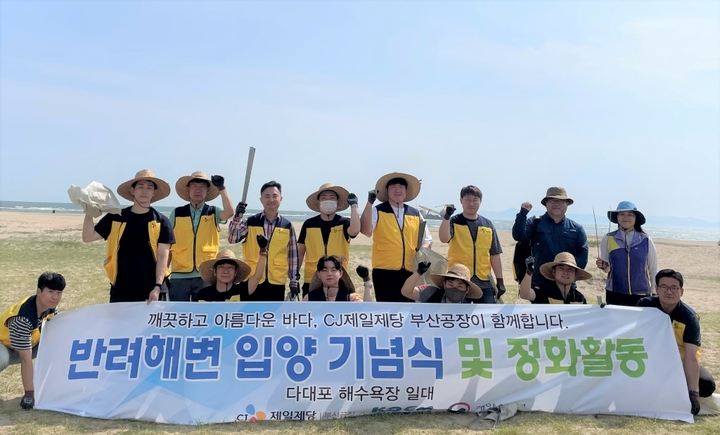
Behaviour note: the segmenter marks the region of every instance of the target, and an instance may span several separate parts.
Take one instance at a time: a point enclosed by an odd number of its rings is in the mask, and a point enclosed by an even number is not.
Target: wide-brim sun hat
[[[641,226],[645,224],[646,220],[644,215],[638,210],[634,203],[627,201],[621,201],[617,206],[616,210],[608,211],[607,215],[610,221],[616,224],[618,223],[617,218],[619,212],[626,211],[631,211],[635,213],[636,217],[636,224]]]
[[[342,272],[342,276],[340,280],[345,286],[349,293],[355,292],[355,287],[350,276],[344,268],[344,267],[339,268]],[[316,272],[313,277],[310,284],[309,291],[312,291],[319,288],[323,287],[323,283],[319,276],[319,272]]]
[[[592,278],[592,275],[588,272],[578,267],[574,256],[567,252],[562,252],[556,255],[553,262],[546,263],[541,266],[540,269],[541,274],[548,280],[555,281],[552,272],[553,267],[560,265],[565,265],[573,267],[576,271],[576,281],[587,280]]]
[[[382,202],[389,201],[387,185],[389,181],[395,178],[399,178],[403,179],[407,182],[406,195],[404,202],[409,202],[416,198],[419,195],[421,187],[421,183],[419,179],[409,174],[397,172],[393,172],[383,176],[376,182],[377,198]]]
[[[574,200],[567,196],[566,190],[562,187],[555,186],[547,189],[545,197],[541,200],[541,204],[544,206],[549,199],[560,199],[568,201],[568,205],[572,205],[574,202]]]
[[[325,191],[330,191],[335,192],[338,198],[336,211],[343,211],[349,207],[347,200],[350,193],[344,188],[340,186],[334,185],[331,183],[326,183],[321,185],[319,189],[308,196],[306,200],[307,207],[316,212],[320,212],[320,202],[318,198],[321,193]]]
[[[218,252],[215,259],[204,261],[199,268],[199,272],[203,280],[204,281],[209,284],[216,284],[217,279],[214,273],[214,269],[216,264],[221,261],[226,262],[233,262],[236,266],[236,274],[233,282],[236,284],[245,280],[251,271],[250,266],[238,259],[236,257],[234,252],[226,249]]]
[[[461,264],[457,263],[450,267],[446,273],[442,274],[431,274],[431,278],[436,287],[444,291],[444,284],[445,278],[451,278],[460,279],[465,282],[468,287],[466,298],[473,299],[478,299],[482,297],[483,293],[482,289],[471,281],[471,274],[468,268]]]
[[[211,178],[203,171],[195,171],[190,175],[181,177],[177,180],[175,188],[178,195],[180,197],[185,201],[191,201],[188,191],[188,184],[194,180],[199,180],[206,181],[209,185],[207,193],[204,201],[210,201],[216,198],[220,195],[220,190],[212,184]]]
[[[151,170],[144,169],[138,172],[137,172],[134,178],[123,183],[117,188],[118,195],[129,201],[134,202],[134,198],[131,192],[132,186],[135,183],[139,181],[150,181],[154,183],[156,187],[155,193],[150,203],[161,200],[170,195],[171,189],[168,183],[161,179],[157,178]]]

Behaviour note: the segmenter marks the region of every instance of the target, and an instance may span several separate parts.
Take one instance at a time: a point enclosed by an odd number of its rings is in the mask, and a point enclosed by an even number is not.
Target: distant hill
[[[646,216],[647,223],[644,227],[687,229],[707,229],[720,230],[720,222],[711,222],[695,218],[687,217],[682,218],[676,217],[650,216]],[[514,220],[518,210],[516,209],[509,209],[499,212],[495,211],[481,210],[480,214],[491,220]],[[578,214],[568,213],[569,218],[583,224],[588,224],[592,225],[594,223],[592,214]],[[601,212],[597,212],[597,222],[599,227],[603,228],[607,226],[608,222],[605,211]],[[533,209],[530,214],[540,215],[545,212],[544,207],[540,210]]]

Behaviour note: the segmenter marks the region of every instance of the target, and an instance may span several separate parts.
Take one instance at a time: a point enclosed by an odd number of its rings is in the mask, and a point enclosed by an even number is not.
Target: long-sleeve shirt
[[[553,261],[555,256],[562,252],[569,252],[574,256],[578,267],[584,269],[588,262],[588,245],[586,233],[581,225],[567,218],[563,218],[560,222],[556,223],[547,213],[543,214],[537,224],[537,229],[533,235],[534,218],[527,219],[528,210],[522,208],[516,217],[512,230],[513,238],[518,242],[523,242],[532,238],[533,242],[533,256],[535,260],[535,265],[531,285],[535,287],[540,285],[546,280],[540,273],[540,266]]]
[[[651,238],[647,236],[648,242],[647,264],[645,266],[647,270],[648,278],[650,285],[651,294],[655,294],[655,277],[658,271],[658,260],[655,246]],[[608,235],[604,235],[600,247],[600,257],[603,261],[610,262],[608,251]],[[630,231],[622,233],[626,245],[628,246],[632,245],[632,241],[640,234],[636,234],[634,230],[630,230]]]
[[[287,246],[288,276],[291,288],[298,286],[299,275],[298,258],[297,239],[293,226],[290,226],[290,238]],[[243,242],[246,239],[248,232],[247,218],[237,217],[236,215],[230,222],[228,229],[228,242],[232,244]],[[279,215],[272,221],[265,218],[264,211],[256,215],[264,219],[264,235],[270,239],[276,224],[280,222],[281,216]],[[258,243],[254,240],[247,240],[246,243]]]

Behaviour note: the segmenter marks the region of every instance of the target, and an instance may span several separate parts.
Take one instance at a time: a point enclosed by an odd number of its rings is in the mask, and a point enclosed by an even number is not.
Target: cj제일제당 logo
[[[238,414],[235,421],[248,421],[253,422],[266,419],[266,413],[262,411],[256,411],[254,405],[250,404],[246,407],[245,413]]]

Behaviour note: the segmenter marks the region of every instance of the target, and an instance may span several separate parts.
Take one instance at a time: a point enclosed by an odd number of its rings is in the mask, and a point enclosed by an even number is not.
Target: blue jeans
[[[497,303],[495,296],[495,292],[490,282],[481,280],[474,275],[471,279],[472,283],[476,284],[482,289],[483,293],[482,298],[476,299],[467,299],[470,303],[481,304],[493,304]]]

